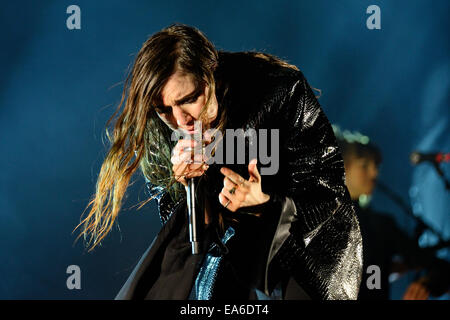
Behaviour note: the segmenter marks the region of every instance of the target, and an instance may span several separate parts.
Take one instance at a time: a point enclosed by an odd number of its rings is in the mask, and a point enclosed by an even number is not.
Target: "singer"
[[[115,123],[113,135],[109,135],[112,145],[100,171],[95,197],[89,204],[92,208],[82,222],[83,234],[92,248],[99,244],[110,230],[120,210],[121,202],[131,176],[140,167],[151,199],[157,199],[162,228],[140,260],[115,299],[181,299],[204,300],[231,299],[356,299],[360,283],[362,263],[362,242],[357,218],[344,181],[344,165],[331,126],[306,79],[298,68],[270,54],[253,52],[219,52],[200,30],[186,25],[174,24],[154,34],[143,44],[125,84],[121,102],[116,112],[107,123],[123,108]],[[244,163],[234,160],[241,158],[243,148],[226,149],[225,163],[210,163],[204,153],[196,154],[190,151],[201,143],[203,149],[215,142],[213,155],[223,151],[228,137],[211,133],[220,133],[227,129],[256,130],[279,130],[279,141],[269,141],[279,148],[278,169],[275,174],[261,175],[265,161],[259,152],[255,158],[246,155]],[[196,211],[202,216],[199,225],[201,229],[200,254],[191,254],[186,189],[191,178],[195,181]],[[198,133],[201,139],[173,139]],[[198,121],[202,132],[195,132]],[[245,147],[253,144],[245,139]]]

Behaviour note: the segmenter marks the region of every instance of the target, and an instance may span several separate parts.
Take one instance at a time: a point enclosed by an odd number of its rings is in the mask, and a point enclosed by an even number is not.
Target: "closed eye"
[[[178,101],[177,105],[179,106],[188,104],[193,103],[197,101],[201,94],[199,91],[197,94],[196,94],[192,97],[185,100]],[[172,112],[172,107],[170,106],[155,106],[155,110],[160,114],[167,114]]]
[[[200,95],[197,95],[193,97],[192,98],[182,102],[182,103],[179,104],[182,105],[193,103],[197,101]]]
[[[158,106],[156,106],[155,109],[158,113],[163,114],[168,114],[172,112],[172,107],[168,106],[169,107],[162,106],[164,107]]]

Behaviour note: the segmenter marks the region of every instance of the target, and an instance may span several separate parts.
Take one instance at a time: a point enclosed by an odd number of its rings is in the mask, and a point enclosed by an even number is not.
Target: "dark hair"
[[[350,142],[341,138],[337,139],[344,161],[348,161],[352,158],[366,158],[374,160],[377,166],[381,164],[382,160],[382,156],[380,151],[378,147],[374,144],[370,143],[365,144],[357,141]]]
[[[92,205],[90,212],[79,224],[84,226],[82,233],[88,245],[92,244],[91,250],[98,245],[111,229],[119,213],[124,195],[132,176],[139,166],[145,178],[158,188],[159,192],[143,202],[139,208],[163,192],[167,192],[174,201],[178,201],[185,192],[183,186],[177,182],[172,172],[171,151],[175,143],[171,138],[171,130],[157,115],[155,107],[162,103],[161,92],[171,75],[177,71],[192,75],[196,91],[204,89],[207,84],[210,88],[206,102],[199,116],[203,120],[207,115],[207,110],[215,91],[214,71],[218,65],[218,52],[202,32],[193,27],[181,24],[173,24],[151,36],[142,46],[126,79],[121,100],[117,109],[106,124],[106,134],[111,145],[100,171],[96,186],[96,192],[86,209]],[[215,123],[217,130],[222,130],[226,123],[225,108],[221,108]],[[123,109],[115,122],[113,134],[107,128],[123,106]]]

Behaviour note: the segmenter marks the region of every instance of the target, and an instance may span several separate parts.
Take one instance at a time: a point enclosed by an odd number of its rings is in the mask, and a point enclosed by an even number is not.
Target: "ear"
[[[248,166],[248,169],[250,177],[249,181],[259,182],[261,178],[257,168],[257,160],[256,158],[251,160]]]

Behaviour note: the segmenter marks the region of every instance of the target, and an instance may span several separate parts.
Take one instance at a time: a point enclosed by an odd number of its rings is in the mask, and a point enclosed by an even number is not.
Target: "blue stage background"
[[[414,212],[449,239],[450,235],[449,196],[432,166],[425,164],[415,167],[409,163],[410,151],[450,151],[449,108],[449,22],[450,2],[445,0],[383,1],[348,0],[334,1],[101,1],[17,1],[2,2],[0,20],[2,37],[0,91],[0,165],[2,172],[0,179],[0,299],[112,299],[161,226],[154,202],[139,210],[127,209],[145,198],[142,177],[136,175],[119,221],[121,232],[114,230],[102,246],[91,253],[84,252],[81,240],[73,245],[76,234],[72,233],[94,190],[97,175],[106,150],[103,140],[105,123],[118,104],[127,68],[148,36],[174,22],[190,24],[202,30],[219,49],[232,51],[257,50],[275,54],[299,66],[311,85],[322,90],[320,102],[330,121],[350,130],[357,130],[368,136],[382,149],[384,160],[379,178],[415,208]],[[393,215],[404,230],[412,234],[416,223],[403,213],[400,207],[378,190],[372,199],[375,208]],[[81,266],[82,290],[68,290],[66,268],[70,265]],[[68,30],[66,8],[74,3],[81,8],[81,30]],[[381,8],[381,30],[368,30],[366,8],[374,3]],[[392,298],[397,300],[414,275],[410,274],[393,284]],[[433,234],[420,239],[423,245],[434,243]],[[449,164],[441,166],[446,176],[450,178]],[[449,251],[440,251],[440,256],[449,259]]]

